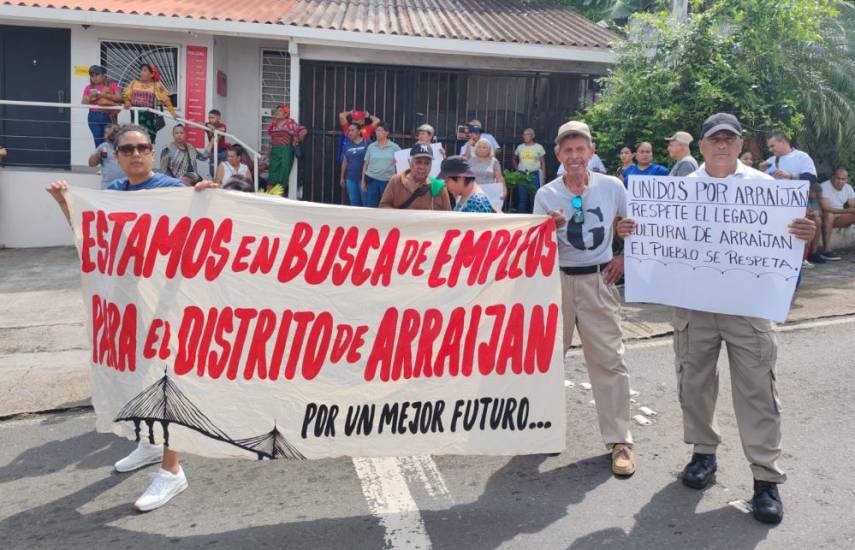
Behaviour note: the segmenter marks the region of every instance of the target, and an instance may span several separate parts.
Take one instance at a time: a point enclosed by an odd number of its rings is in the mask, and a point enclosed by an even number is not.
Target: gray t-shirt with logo
[[[612,259],[613,223],[616,218],[626,217],[626,190],[621,181],[614,177],[589,171],[589,184],[581,196],[584,219],[581,225],[573,221],[575,210],[571,202],[575,195],[571,194],[561,177],[554,180],[539,189],[535,196],[533,214],[545,214],[551,210],[563,209],[565,216],[568,220],[566,226],[558,228],[557,234],[559,249],[559,267],[583,267],[606,263]]]

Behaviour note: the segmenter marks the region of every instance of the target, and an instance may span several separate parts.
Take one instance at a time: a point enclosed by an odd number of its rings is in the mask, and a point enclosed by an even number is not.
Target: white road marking
[[[404,472],[408,479],[419,483],[424,486],[426,493],[431,497],[440,501],[444,505],[450,506],[454,504],[453,498],[436,464],[431,457],[426,455],[422,456],[399,457],[399,462],[403,468]]]
[[[372,513],[378,517],[385,530],[386,548],[391,549],[409,548],[426,550],[431,548],[431,543],[426,531],[419,509],[410,492],[401,465],[401,459],[394,457],[382,458],[354,458],[353,463],[357,474],[360,479],[364,496]]]
[[[823,327],[855,323],[855,316],[847,316],[837,318],[823,319],[788,325],[780,326],[776,330],[780,332],[787,332],[799,330],[804,330]]]

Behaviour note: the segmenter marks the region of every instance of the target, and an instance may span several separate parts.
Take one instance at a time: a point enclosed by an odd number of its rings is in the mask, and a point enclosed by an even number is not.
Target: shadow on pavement
[[[16,457],[8,464],[0,468],[0,483],[31,477],[37,477],[54,473],[71,466],[77,469],[95,469],[110,466],[133,449],[133,444],[110,434],[101,434],[94,432],[89,432],[66,439],[51,441],[37,447],[28,449]]]
[[[582,502],[588,492],[612,478],[610,455],[589,458],[545,472],[539,472],[539,466],[547,459],[546,455],[515,456],[489,478],[483,494],[475,502],[457,505],[445,510],[423,510],[422,514],[429,537],[435,549],[462,549],[466,548],[493,549],[521,534],[536,533],[568,515],[567,506]]]
[[[632,549],[671,548],[696,548],[730,550],[752,549],[765,539],[772,526],[756,522],[752,516],[729,506],[707,512],[697,513],[696,508],[704,492],[686,488],[679,480],[675,480],[657,493],[635,516],[636,524],[629,533],[617,528],[602,530],[576,540],[569,548],[576,550],[611,548]]]
[[[85,505],[117,486],[124,478],[118,475],[111,475],[78,491],[44,505],[30,509],[0,521],[0,533],[8,534],[3,543],[15,548],[161,548],[171,544],[181,548],[255,548],[368,549],[385,548],[385,532],[375,516],[363,515],[340,518],[328,518],[246,528],[227,532],[175,537],[129,530],[109,525],[132,514],[130,502],[91,513],[79,512]],[[591,458],[541,474],[537,471],[546,456],[517,456],[492,475],[483,494],[475,502],[458,505],[446,510],[423,511],[422,515],[434,548],[495,548],[522,533],[536,533],[566,516],[568,505],[581,502],[587,493],[611,477],[608,456]],[[169,508],[152,514],[186,515],[189,529],[193,511],[182,508],[180,496]],[[16,459],[22,475],[25,462]],[[239,513],[237,509],[223,511],[228,514]]]

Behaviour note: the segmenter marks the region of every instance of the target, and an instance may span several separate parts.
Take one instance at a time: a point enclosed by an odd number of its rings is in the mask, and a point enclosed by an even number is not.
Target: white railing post
[[[218,130],[214,128],[212,138],[210,138],[214,140],[212,152],[213,156],[212,163],[213,168],[213,172],[210,176],[212,181],[216,176],[218,165],[218,143],[219,139]]]
[[[254,187],[257,193],[259,189],[259,154],[256,152],[253,153],[254,165],[253,171]]]

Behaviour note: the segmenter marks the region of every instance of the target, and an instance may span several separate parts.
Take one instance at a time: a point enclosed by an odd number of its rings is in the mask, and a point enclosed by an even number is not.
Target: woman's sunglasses
[[[153,148],[151,143],[141,143],[139,144],[126,144],[118,146],[117,149],[120,153],[126,156],[132,156],[135,151],[141,155],[145,155],[151,152]]]
[[[577,224],[583,224],[584,220],[583,202],[581,196],[576,196],[571,199],[571,204],[575,211],[574,212],[572,218],[573,222]]]

